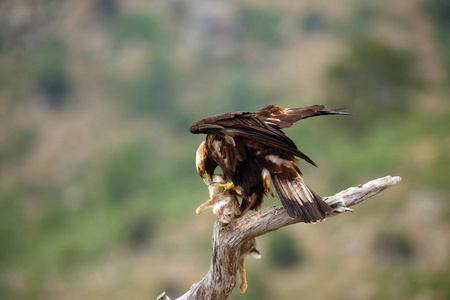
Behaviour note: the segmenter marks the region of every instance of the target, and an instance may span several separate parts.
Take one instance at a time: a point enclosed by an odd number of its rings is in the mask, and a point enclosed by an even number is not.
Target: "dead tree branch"
[[[240,254],[240,250],[242,245],[254,238],[283,227],[301,222],[301,219],[291,219],[283,207],[270,207],[242,217],[233,219],[230,223],[222,223],[217,220],[214,224],[212,243],[212,254],[210,270],[204,278],[199,282],[191,286],[190,290],[176,300],[198,300],[202,299],[221,300],[227,299],[236,285],[236,275],[238,268],[238,261]],[[326,218],[335,216],[347,211],[351,211],[350,207],[363,201],[375,195],[389,187],[401,181],[401,177],[395,177],[388,176],[376,179],[355,187],[351,187],[332,196],[323,198],[333,209]],[[171,300],[164,292],[156,300]]]

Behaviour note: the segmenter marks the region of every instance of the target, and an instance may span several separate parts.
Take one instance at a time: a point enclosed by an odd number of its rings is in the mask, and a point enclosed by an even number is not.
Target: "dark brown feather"
[[[349,113],[345,112],[338,111],[344,108],[326,109],[324,105],[315,105],[307,107],[299,108],[282,108],[278,106],[274,105],[269,105],[258,111],[254,113],[262,120],[268,124],[275,126],[279,128],[288,128],[292,126],[296,122],[302,119],[315,116],[324,115],[350,115]]]
[[[279,174],[272,174],[272,180],[282,203],[291,217],[301,217],[305,223],[311,223],[323,220],[325,217],[325,213],[332,209],[316,194],[307,186],[300,175],[292,180],[284,178]]]
[[[223,137],[229,144],[235,146],[235,136],[258,142],[266,146],[277,148],[305,160],[315,166],[316,165],[307,155],[300,151],[292,140],[283,133],[280,129],[270,125],[258,118],[258,113],[238,112],[221,115],[218,115],[206,118],[198,121],[193,124],[189,130],[193,133],[199,133],[212,134]]]
[[[292,140],[283,133],[282,128],[290,127],[299,120],[314,116],[333,114],[349,114],[335,109],[326,110],[324,105],[317,105],[301,108],[283,108],[273,105],[269,105],[254,113],[246,112],[235,112],[204,118],[192,124],[190,131],[195,134],[202,133],[207,134],[206,143],[210,157],[223,171],[226,178],[243,189],[243,199],[241,205],[244,214],[246,210],[259,208],[266,190],[262,180],[262,170],[264,169],[269,172],[274,188],[291,217],[300,217],[306,222],[316,222],[325,218],[325,214],[330,208],[322,199],[309,189],[302,179],[300,170],[294,163],[298,161],[296,157],[303,159],[310,163],[316,165],[309,157],[300,151]]]

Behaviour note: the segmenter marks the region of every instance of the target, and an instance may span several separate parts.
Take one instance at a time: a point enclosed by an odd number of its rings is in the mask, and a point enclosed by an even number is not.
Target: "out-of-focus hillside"
[[[195,152],[203,137],[189,134],[190,123],[204,116],[238,110],[254,111],[269,103],[292,108],[320,103],[331,107],[347,107],[354,117],[327,117],[304,120],[286,131],[303,152],[311,156],[320,168],[300,164],[309,185],[318,193],[325,196],[380,176],[400,175],[404,182],[356,208],[354,213],[313,225],[299,225],[266,235],[257,240],[262,260],[247,259],[248,289],[244,296],[235,291],[231,299],[441,299],[450,299],[450,171],[450,104],[449,100],[450,56],[450,6],[446,0],[346,1],[275,1],[133,0],[23,1],[3,0],[0,7],[0,299],[154,299],[164,290],[172,297],[178,296],[205,275],[209,267],[211,230],[215,218],[208,212],[195,216],[195,208],[208,198],[208,191],[194,169]],[[277,199],[266,199],[264,206],[281,205]]]

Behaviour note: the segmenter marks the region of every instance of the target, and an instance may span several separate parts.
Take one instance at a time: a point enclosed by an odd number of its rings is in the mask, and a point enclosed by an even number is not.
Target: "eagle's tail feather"
[[[281,176],[278,174],[271,174],[273,184],[282,203],[291,218],[299,217],[306,223],[312,223],[324,220],[327,212],[332,210],[330,206],[323,201],[320,196],[314,193],[306,184],[300,174],[292,180]]]

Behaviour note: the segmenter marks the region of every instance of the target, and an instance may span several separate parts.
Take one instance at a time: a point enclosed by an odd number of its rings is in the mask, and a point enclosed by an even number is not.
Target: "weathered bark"
[[[233,219],[230,223],[221,223],[219,220],[214,223],[212,243],[212,254],[210,270],[204,278],[199,282],[191,286],[190,290],[176,300],[201,300],[205,299],[218,300],[223,300],[228,298],[236,284],[236,277],[241,246],[249,240],[280,228],[286,226],[301,222],[301,219],[291,219],[283,207],[270,207],[254,213],[246,215],[242,217]],[[334,195],[323,199],[334,209],[327,216],[327,218],[338,215],[346,211],[352,211],[348,207],[355,205],[377,194],[387,188],[401,181],[401,177],[395,177],[387,176],[385,177],[376,179],[355,187],[351,187]],[[164,292],[156,300],[171,300]]]

